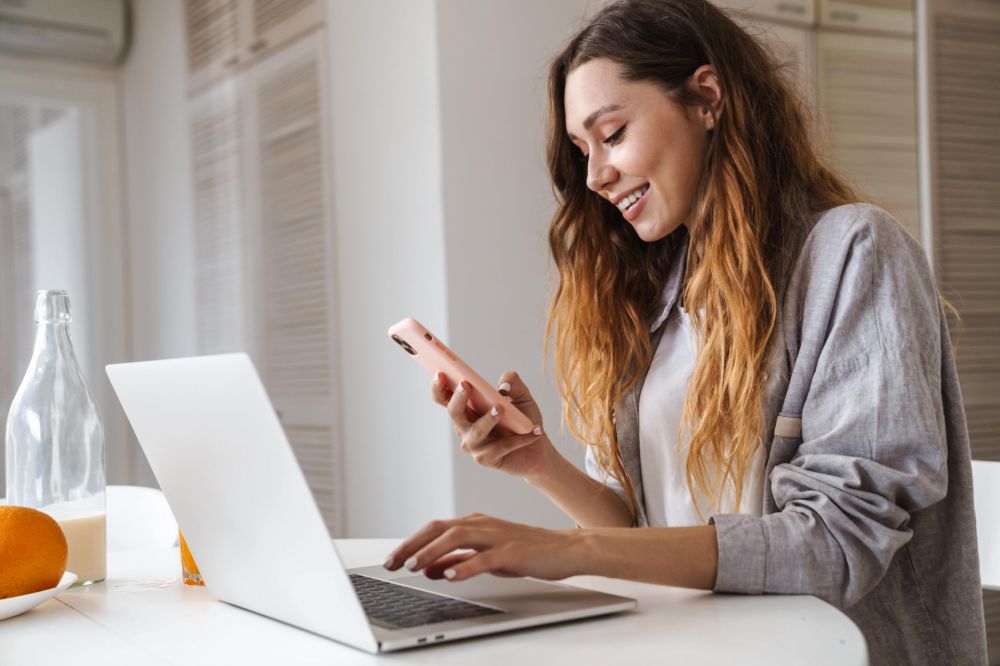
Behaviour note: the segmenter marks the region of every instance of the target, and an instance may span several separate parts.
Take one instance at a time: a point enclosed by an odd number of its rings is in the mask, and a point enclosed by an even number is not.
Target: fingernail
[[[532,432],[533,432],[534,435],[539,436],[542,434],[542,430],[540,426],[535,426]]]
[[[440,384],[442,380],[441,379],[441,373],[439,372],[435,374],[433,380],[435,383]]]
[[[494,417],[500,416],[499,415],[498,407],[495,404],[491,409],[490,414]]]
[[[458,393],[464,393],[465,391],[464,384],[464,380],[463,382],[459,382],[457,389],[456,389]]]
[[[405,561],[405,567],[411,571],[415,571],[417,566],[417,558],[414,556]]]
[[[448,568],[450,569],[444,570],[444,574],[446,578],[451,579],[455,577],[457,573],[454,569]]]
[[[503,392],[504,391],[509,391],[511,390],[511,386],[508,382],[504,382],[499,385],[498,390],[499,391]]]
[[[390,554],[384,561],[384,567],[387,569],[391,568],[393,562],[393,558]]]

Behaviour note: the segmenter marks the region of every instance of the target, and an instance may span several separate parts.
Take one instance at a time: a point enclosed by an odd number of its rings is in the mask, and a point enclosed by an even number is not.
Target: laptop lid
[[[246,353],[108,365],[106,372],[191,549],[211,593],[219,599],[370,652],[377,652],[378,644],[256,370]]]

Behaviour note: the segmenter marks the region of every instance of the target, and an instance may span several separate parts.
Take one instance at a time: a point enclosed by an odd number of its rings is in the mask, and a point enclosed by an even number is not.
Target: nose
[[[617,179],[618,173],[616,169],[599,155],[592,152],[588,158],[587,166],[588,170],[586,183],[588,188],[597,193],[607,189],[608,185]]]

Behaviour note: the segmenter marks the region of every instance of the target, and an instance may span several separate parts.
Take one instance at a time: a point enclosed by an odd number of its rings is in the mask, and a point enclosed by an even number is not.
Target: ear
[[[718,76],[713,66],[705,64],[698,68],[692,75],[689,82],[690,89],[706,102],[697,112],[697,117],[704,125],[707,131],[714,129],[716,123],[722,112],[723,92]]]

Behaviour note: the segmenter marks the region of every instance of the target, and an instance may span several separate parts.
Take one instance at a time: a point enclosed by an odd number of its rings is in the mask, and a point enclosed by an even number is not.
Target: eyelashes
[[[626,125],[622,125],[619,129],[602,141],[603,144],[610,147],[617,145],[622,141],[625,135]],[[582,151],[578,153],[578,158],[580,162],[586,163],[589,159],[589,155],[582,152]]]
[[[624,136],[626,125],[622,125],[620,128],[607,138],[603,140],[603,143],[608,146],[613,146],[621,142]]]

